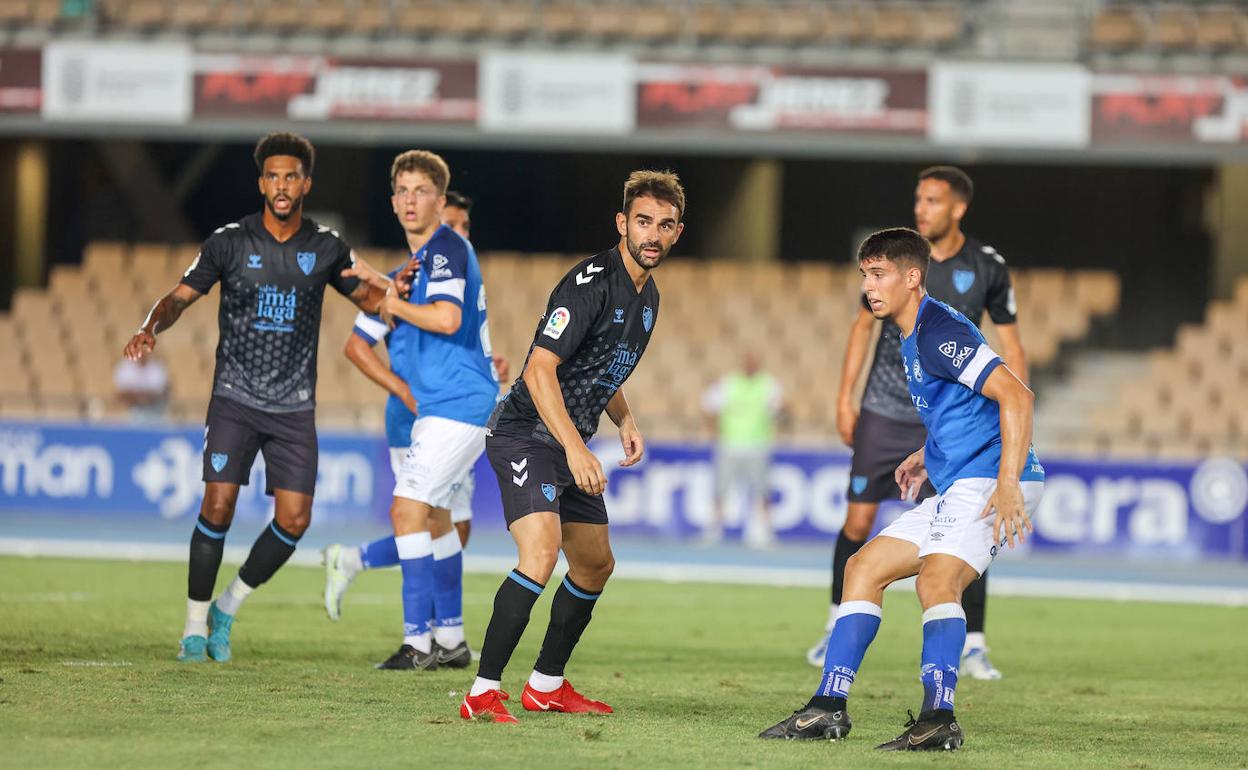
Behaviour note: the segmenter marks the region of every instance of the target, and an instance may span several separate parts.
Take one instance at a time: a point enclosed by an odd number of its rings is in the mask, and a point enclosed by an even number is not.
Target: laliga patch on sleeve
[[[571,315],[568,309],[564,307],[558,307],[552,311],[543,332],[544,335],[556,340],[558,340],[570,322]]]

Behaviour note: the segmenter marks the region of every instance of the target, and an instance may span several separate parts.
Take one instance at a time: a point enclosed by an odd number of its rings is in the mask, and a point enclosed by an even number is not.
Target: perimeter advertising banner
[[[194,108],[197,119],[277,117],[306,121],[353,120],[417,120],[441,123],[473,124],[477,119],[477,62],[470,60],[377,60],[301,55],[198,54],[194,58]]]
[[[1031,546],[1038,551],[1116,555],[1138,555],[1191,560],[1207,557],[1248,559],[1248,467],[1226,459],[1171,464],[1077,462],[1045,459],[1048,479]],[[0,536],[4,536],[4,513],[80,513],[107,522],[194,519],[201,494],[202,428],[167,429],[108,428],[12,423],[0,425]],[[710,449],[700,446],[664,444],[651,446],[640,466],[618,469],[621,451],[615,441],[600,440],[594,446],[609,474],[607,502],[614,531],[671,539],[696,537],[710,519],[715,479]],[[831,540],[845,521],[849,455],[829,450],[778,451],[770,475],[773,520],[782,540]],[[314,527],[327,527],[346,522],[370,522],[384,528],[393,485],[386,449],[380,437],[322,434]],[[497,483],[484,459],[478,464],[474,527],[501,531],[503,526]],[[263,520],[272,506],[263,493],[263,464],[260,459],[239,500],[238,517]],[[741,526],[741,505],[728,505],[729,526]],[[900,505],[887,509],[884,521],[900,512]],[[76,537],[91,532],[78,527]]]
[[[191,80],[192,50],[187,43],[153,43],[101,42],[86,40],[59,40],[48,43],[43,49],[42,90],[42,117],[50,121],[98,122],[138,124],[177,124],[189,122],[192,116]]]
[[[41,73],[42,69],[42,52],[38,49],[0,49],[0,114],[37,114],[40,110],[42,99]]]
[[[641,128],[727,129],[745,131],[842,131],[923,135],[927,124],[926,70],[881,70],[646,63],[637,65],[637,124]]]
[[[1102,145],[1154,143],[1240,143],[1248,138],[1248,78],[1223,76],[1133,75],[1095,75],[1092,80],[1092,134],[1095,142]]]

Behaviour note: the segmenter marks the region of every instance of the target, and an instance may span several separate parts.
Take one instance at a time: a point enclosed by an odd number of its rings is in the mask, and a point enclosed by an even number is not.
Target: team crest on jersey
[[[861,494],[866,488],[868,480],[866,476],[856,475],[851,477],[851,489],[856,494]]]
[[[974,272],[966,270],[953,270],[953,283],[956,290],[961,294],[965,294],[973,285],[976,277]]]
[[[544,496],[548,501],[553,502],[557,490],[553,484],[543,483],[541,486],[541,490]]]
[[[297,262],[299,267],[306,275],[310,275],[315,265],[316,259],[316,252],[297,252]]]
[[[212,468],[217,472],[221,472],[228,462],[228,454],[224,453],[212,453],[210,459]]]
[[[560,338],[562,334],[569,324],[571,316],[570,311],[565,307],[558,307],[551,312],[543,332],[544,335],[556,340]]]
[[[653,325],[654,319],[654,314],[652,308],[648,306],[643,308],[642,319],[643,326],[646,332],[650,331]]]

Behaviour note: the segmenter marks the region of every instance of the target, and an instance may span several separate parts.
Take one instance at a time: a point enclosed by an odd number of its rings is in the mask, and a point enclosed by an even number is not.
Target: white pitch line
[[[1248,588],[1097,580],[1073,580],[995,576],[992,582],[993,594],[1005,596],[1113,600],[1248,607]],[[827,569],[764,568],[729,565],[630,561],[617,564],[615,578],[682,583],[688,582],[826,588],[829,575]],[[81,540],[0,538],[0,555],[54,558],[86,558],[159,562],[183,562],[186,558],[186,545]],[[514,567],[515,557],[465,554],[465,572],[502,575]],[[320,552],[307,549],[293,554],[290,564],[306,567],[320,567]],[[241,564],[250,549],[246,547],[226,547],[225,561]],[[889,590],[913,591],[913,580],[895,583]]]

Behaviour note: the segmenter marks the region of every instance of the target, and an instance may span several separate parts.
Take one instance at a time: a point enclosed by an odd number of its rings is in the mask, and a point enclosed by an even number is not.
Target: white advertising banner
[[[187,123],[192,115],[193,91],[192,51],[189,45],[173,43],[105,43],[86,41],[53,41],[44,48],[42,80],[43,92],[42,115],[46,120],[67,121],[101,121],[127,123]]]
[[[928,80],[929,138],[936,144],[1030,147],[1084,147],[1090,143],[1090,74],[1082,66],[1073,65],[937,62],[930,67]]]
[[[537,132],[563,134],[628,134],[635,126],[635,64],[631,57],[619,55],[579,54],[553,54],[497,51],[481,56],[479,70],[479,127],[485,131],[527,133]]]

